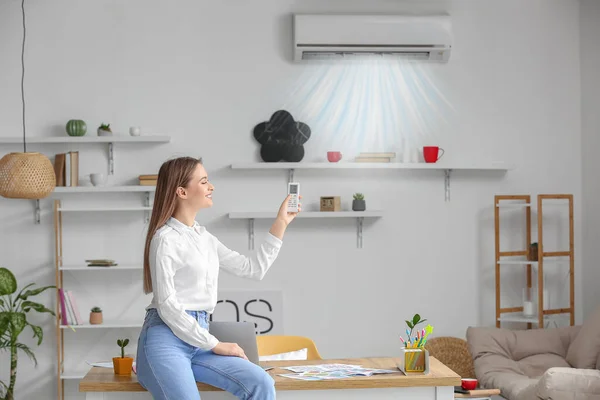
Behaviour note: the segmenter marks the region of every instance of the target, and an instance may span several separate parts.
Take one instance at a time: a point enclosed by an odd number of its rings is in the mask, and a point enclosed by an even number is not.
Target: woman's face
[[[212,194],[214,190],[214,186],[209,182],[206,170],[200,162],[196,167],[192,175],[192,177],[183,191],[185,195],[181,197],[193,208],[197,210],[210,207],[213,205]]]

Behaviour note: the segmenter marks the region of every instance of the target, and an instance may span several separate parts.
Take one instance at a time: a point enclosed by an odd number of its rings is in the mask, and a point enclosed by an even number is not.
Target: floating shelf
[[[129,270],[141,270],[144,268],[140,265],[121,265],[104,267],[102,266],[97,266],[75,265],[70,266],[65,266],[59,267],[59,270],[64,271],[99,271],[97,270],[106,271],[113,271],[118,270],[116,271]]]
[[[106,212],[129,211],[148,211],[152,210],[152,207],[141,206],[137,207],[115,207],[111,208],[95,207],[59,207],[57,211],[64,212]]]
[[[115,133],[111,136],[98,136],[88,135],[76,137],[72,136],[52,136],[44,137],[40,136],[27,138],[27,144],[55,144],[78,143],[84,143],[86,144],[93,143],[165,143],[170,142],[170,136],[164,135],[147,135],[133,136]],[[22,144],[24,140],[20,137],[0,137],[0,144]]]
[[[60,374],[60,378],[63,380],[76,380],[83,379],[91,367],[86,370],[67,370]]]
[[[70,187],[60,186],[56,187],[53,193],[58,194],[83,193],[105,193],[128,192],[156,192],[156,186],[128,185],[126,186],[76,186]]]
[[[325,162],[301,162],[297,163],[281,162],[268,163],[266,162],[259,162],[257,163],[241,163],[231,164],[231,169],[260,170],[288,170],[289,174],[289,182],[294,181],[294,171],[297,169],[383,169],[406,170],[423,170],[444,171],[445,179],[444,183],[445,191],[445,200],[450,201],[450,176],[453,171],[495,171],[506,172],[514,167],[499,163],[492,163],[488,165],[453,164],[437,163],[378,163],[344,162],[333,163]]]
[[[143,326],[143,323],[130,323],[122,321],[118,321],[106,322],[106,321],[101,324],[91,324],[87,323],[80,325],[73,325],[69,326],[60,324],[61,329],[70,329],[72,328],[76,330],[79,329],[102,329],[125,328],[138,328]]]
[[[334,211],[330,212],[310,211],[302,211],[297,214],[296,218],[356,218],[363,217],[372,218],[383,217],[383,211]],[[230,219],[262,219],[275,218],[278,214],[275,212],[233,212],[228,215]]]
[[[146,207],[149,207],[150,199],[150,193],[156,191],[156,186],[129,185],[125,186],[60,186],[56,187],[50,197],[57,197],[61,194],[92,193],[118,193],[116,192],[124,193],[128,192],[130,193],[143,192],[146,194],[145,203]],[[34,202],[34,211],[35,223],[39,225],[41,218],[41,213],[40,200],[36,199]],[[148,222],[149,216],[147,213],[146,218],[146,222]]]
[[[531,316],[526,316],[521,312],[514,313],[507,313],[499,317],[497,321],[506,322],[515,322],[532,323],[536,324],[539,323],[539,319],[537,315]],[[544,315],[544,321],[548,320],[550,316],[548,315]]]
[[[114,143],[167,143],[171,140],[170,136],[162,135],[147,135],[133,136],[116,133],[110,136],[96,136],[92,135],[79,137],[65,136],[31,137],[27,139],[27,144],[95,144],[99,143],[108,144],[109,172],[110,175],[114,174]],[[19,137],[0,137],[0,144],[22,144],[23,140]]]
[[[303,211],[298,213],[296,218],[356,218],[357,226],[357,247],[362,249],[363,235],[363,218],[379,218],[383,216],[383,211],[337,211],[333,212],[309,211]],[[249,249],[254,249],[254,219],[274,219],[278,213],[275,212],[234,212],[227,214],[230,219],[249,219]]]
[[[497,264],[502,265],[529,265],[536,266],[540,263],[538,261],[518,260],[501,260],[497,262]],[[544,264],[553,264],[568,263],[571,261],[568,259],[567,259],[548,258],[543,261]]]

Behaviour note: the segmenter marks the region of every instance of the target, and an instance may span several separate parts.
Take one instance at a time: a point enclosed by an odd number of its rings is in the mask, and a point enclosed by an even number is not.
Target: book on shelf
[[[379,163],[388,163],[392,161],[396,156],[396,152],[362,152],[355,158],[355,162]]]
[[[396,153],[394,152],[361,152],[358,157],[365,158],[394,158],[396,157]]]
[[[158,176],[157,174],[152,174],[148,175],[139,175],[139,184],[143,186],[156,186],[157,182]]]
[[[480,388],[482,389],[466,390],[460,390],[460,392],[455,391],[454,396],[456,398],[473,399],[471,400],[480,399],[491,399],[491,396],[496,395],[500,395],[501,391],[498,389],[486,389]]]
[[[61,321],[61,325],[67,326],[76,325],[83,325],[84,323],[79,312],[79,310],[74,294],[69,290],[64,290],[63,288],[59,288],[60,306]]]
[[[384,157],[366,157],[360,156],[355,158],[355,162],[376,163],[390,163],[392,160],[392,158]]]
[[[55,155],[54,164],[54,168],[56,180],[56,186],[79,186],[79,151],[71,151],[66,153],[60,153]]]

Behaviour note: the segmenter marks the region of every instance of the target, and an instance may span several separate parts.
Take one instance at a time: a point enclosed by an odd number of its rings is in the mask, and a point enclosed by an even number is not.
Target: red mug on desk
[[[445,151],[441,148],[437,146],[424,146],[423,149],[423,155],[425,162],[430,163],[434,163],[438,161],[443,155]],[[441,151],[441,154],[438,153]]]
[[[327,154],[327,158],[329,162],[339,162],[342,158],[342,153],[339,151],[328,151]]]

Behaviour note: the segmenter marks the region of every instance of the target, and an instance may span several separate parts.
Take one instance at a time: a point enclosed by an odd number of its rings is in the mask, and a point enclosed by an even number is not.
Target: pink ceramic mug
[[[342,153],[338,151],[328,151],[327,154],[327,158],[329,162],[339,162],[342,158]]]

